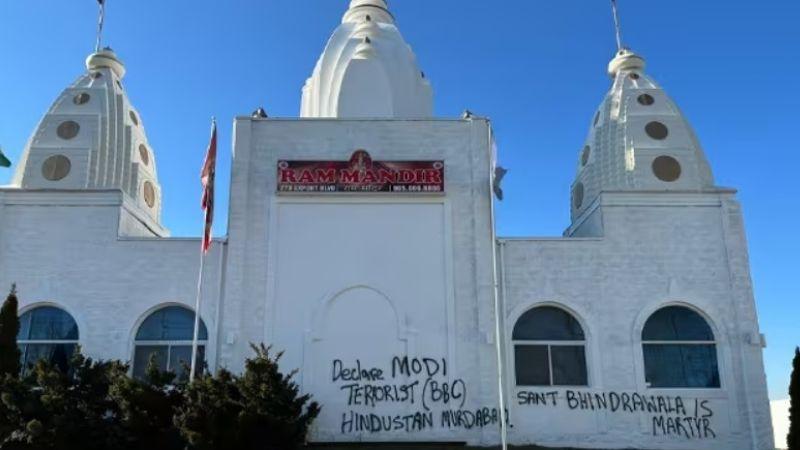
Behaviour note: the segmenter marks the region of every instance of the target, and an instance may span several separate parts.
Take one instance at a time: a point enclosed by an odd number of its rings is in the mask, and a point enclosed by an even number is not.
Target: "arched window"
[[[720,382],[714,334],[705,319],[696,312],[688,308],[679,306],[668,306],[657,311],[647,320],[642,332],[643,349],[645,372],[645,379],[649,387],[666,388],[720,388]]]
[[[516,384],[522,386],[588,386],[588,381],[585,351],[585,337],[581,326],[573,316],[562,309],[550,306],[543,306],[529,310],[518,319],[514,327],[512,337],[514,345]]]
[[[133,373],[135,377],[143,378],[150,360],[153,355],[160,370],[175,372],[178,378],[188,376],[183,366],[191,364],[191,352],[195,317],[193,311],[181,306],[169,306],[158,310],[149,315],[140,326],[135,337],[135,346],[133,362]],[[198,336],[198,374],[202,369],[208,332],[201,319]]]
[[[21,354],[21,360],[23,371],[28,370],[38,359],[44,359],[55,365],[65,372],[68,367],[68,363],[78,344],[79,335],[77,323],[66,311],[52,306],[41,306],[28,311],[20,316],[20,327],[17,340]]]

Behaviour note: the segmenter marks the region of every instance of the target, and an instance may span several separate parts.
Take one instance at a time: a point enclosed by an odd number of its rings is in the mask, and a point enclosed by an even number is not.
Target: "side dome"
[[[14,186],[24,189],[83,190],[120,189],[134,205],[134,214],[160,234],[166,231],[160,225],[161,207],[161,188],[158,182],[154,153],[147,139],[141,116],[130,102],[121,82],[126,72],[124,64],[111,49],[107,48],[89,56],[86,61],[87,71],[61,93],[41,120],[28,142],[12,182]]]
[[[572,186],[571,213],[573,223],[586,212],[602,191],[700,191],[714,188],[714,181],[708,162],[694,131],[680,110],[659,85],[644,73],[645,60],[628,49],[621,49],[608,65],[608,72],[613,81],[612,86],[593,118],[588,136],[578,154],[576,178]]]
[[[313,73],[303,88],[300,117],[377,118],[426,118],[432,116],[433,109],[432,90],[430,84],[418,67],[415,55],[395,25],[393,17],[384,0],[353,0],[340,25],[334,32],[317,63]]]

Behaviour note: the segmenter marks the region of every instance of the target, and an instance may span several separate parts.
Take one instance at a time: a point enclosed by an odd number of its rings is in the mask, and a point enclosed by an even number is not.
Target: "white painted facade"
[[[488,119],[432,119],[432,93],[383,0],[354,0],[306,85],[299,119],[235,118],[228,235],[215,242],[207,258],[200,315],[209,332],[206,357],[210,368],[242,369],[251,342],[264,342],[286,351],[282,364],[288,370],[299,368],[298,383],[324,406],[311,434],[313,442],[463,442],[481,447],[500,444],[498,378],[502,378],[509,443],[604,448],[764,450],[773,448],[769,408],[742,216],[733,190],[716,187],[698,140],[677,107],[644,72],[644,60],[627,51],[617,55],[608,69],[615,81],[591,128],[574,186],[581,184],[581,202],[573,195],[572,223],[560,238],[498,238],[494,235],[492,181],[495,164],[492,131]],[[45,304],[66,310],[78,324],[80,346],[92,357],[132,360],[137,328],[151,313],[171,304],[194,308],[200,239],[172,239],[160,223],[160,189],[141,121],[122,90],[123,65],[113,53],[105,51],[87,60],[88,72],[62,94],[34,132],[12,186],[0,188],[0,286],[18,283],[23,313]],[[366,149],[375,161],[445,161],[444,194],[278,194],[276,169],[279,160],[347,160],[356,149]],[[683,305],[703,316],[713,332],[719,372],[719,388],[650,388],[645,381],[642,330],[649,316],[666,305]],[[586,386],[517,386],[512,329],[522,315],[539,305],[554,306],[573,315],[585,333]],[[589,403],[587,395],[682,399],[684,410],[648,412]],[[661,182],[650,167],[657,156],[672,156],[681,165],[678,180]],[[61,154],[72,161],[67,176],[53,181],[64,166],[42,166],[48,157]],[[64,140],[55,130],[68,119],[81,126],[76,137]],[[656,120],[670,130],[665,139],[652,139],[643,128]],[[373,380],[356,380],[346,369],[360,365]],[[150,181],[156,194],[147,204],[143,182]],[[667,429],[663,421],[677,417],[685,428]],[[90,101],[76,104],[72,99],[86,91]],[[647,106],[637,100],[644,92],[654,99]],[[145,164],[138,144],[145,144],[149,158]]]

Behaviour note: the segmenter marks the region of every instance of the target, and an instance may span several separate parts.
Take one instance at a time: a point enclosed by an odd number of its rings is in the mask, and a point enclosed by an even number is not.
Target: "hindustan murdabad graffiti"
[[[498,407],[475,406],[470,402],[469,389],[465,380],[451,375],[446,358],[394,356],[387,359],[384,366],[363,366],[360,359],[350,360],[334,359],[331,363],[331,381],[337,388],[344,408],[341,412],[340,430],[342,434],[368,434],[392,432],[409,433],[442,429],[472,429],[499,425],[500,419]]]

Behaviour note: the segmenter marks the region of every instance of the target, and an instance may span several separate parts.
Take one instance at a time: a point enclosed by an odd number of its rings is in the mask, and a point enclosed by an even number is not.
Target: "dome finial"
[[[342,21],[343,23],[352,22],[360,22],[365,20],[365,17],[369,17],[369,20],[373,20],[384,23],[393,23],[394,19],[385,0],[351,0],[348,11],[345,14]]]
[[[644,70],[645,66],[645,60],[643,58],[627,48],[623,47],[617,51],[614,58],[610,62],[608,66],[608,73],[611,78],[615,78],[618,72],[622,71],[639,70]]]
[[[608,73],[611,78],[614,78],[618,72],[629,70],[643,70],[645,66],[645,62],[643,58],[636,54],[623,44],[620,21],[617,4],[617,0],[611,0],[612,11],[615,27],[615,33],[617,48],[617,52],[614,57],[610,62],[608,66]]]
[[[109,68],[118,78],[122,79],[126,72],[124,64],[110,47],[107,47],[89,55],[86,60],[86,66],[87,70],[94,71],[101,68]]]
[[[118,78],[123,78],[126,70],[122,62],[110,47],[102,48],[102,35],[105,17],[105,4],[107,0],[97,0],[99,8],[95,51],[86,58],[86,66],[88,70],[93,71],[102,68],[108,68],[117,75]]]

